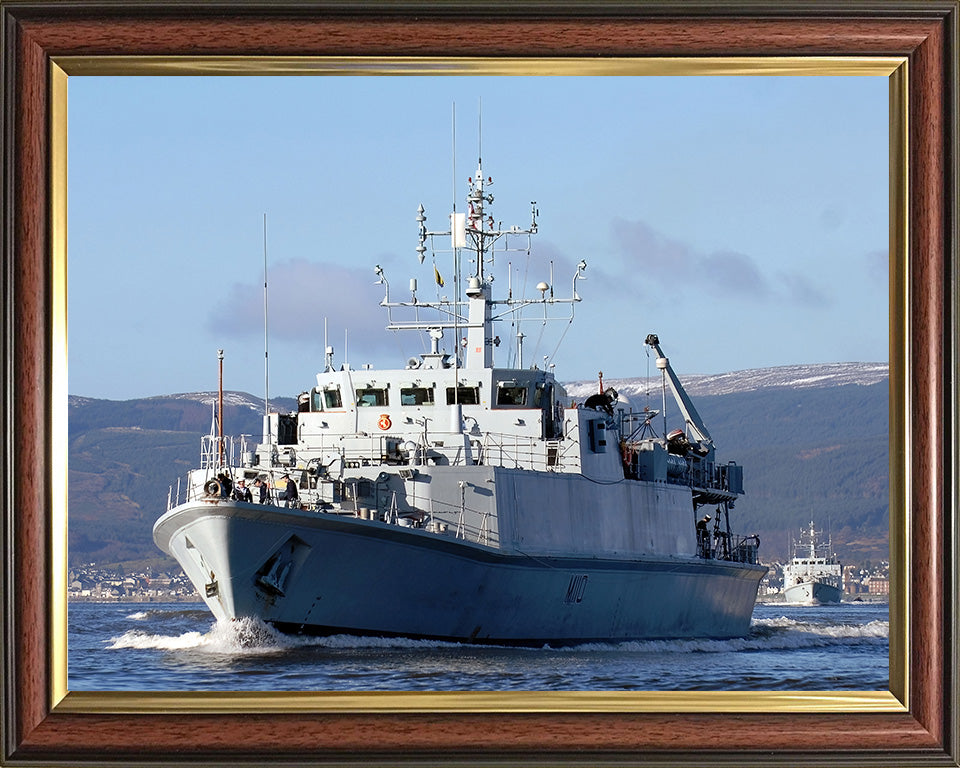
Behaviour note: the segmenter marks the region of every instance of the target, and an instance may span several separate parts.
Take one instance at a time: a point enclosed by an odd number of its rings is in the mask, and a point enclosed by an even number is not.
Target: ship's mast
[[[487,235],[484,230],[485,223],[484,212],[485,203],[493,201],[493,195],[485,192],[485,184],[482,167],[482,161],[479,157],[475,178],[469,179],[470,191],[467,197],[468,209],[465,225],[465,234],[471,239],[476,259],[476,275],[467,279],[466,294],[469,302],[467,344],[464,364],[466,368],[483,368],[493,366],[493,350],[491,286],[484,273],[484,266],[487,248],[492,250],[493,242],[487,243]],[[492,215],[488,221],[492,234],[493,222]],[[492,177],[486,181],[492,185]]]
[[[582,278],[587,263],[580,261],[573,278],[570,298],[556,298],[553,287],[543,281],[536,286],[541,295],[534,299],[508,297],[501,300],[492,298],[492,288],[495,245],[498,253],[521,252],[529,255],[531,237],[538,232],[536,201],[531,203],[531,223],[526,229],[515,225],[505,229],[494,221],[489,208],[495,197],[488,191],[493,182],[492,177],[483,175],[482,158],[478,157],[476,174],[468,179],[467,212],[452,212],[449,231],[429,231],[426,225],[426,214],[422,204],[418,207],[416,219],[419,227],[418,260],[423,265],[429,239],[433,255],[444,251],[435,247],[435,237],[448,237],[454,260],[455,297],[452,301],[443,297],[434,302],[423,300],[414,294],[409,301],[391,301],[389,285],[379,264],[375,269],[379,284],[385,285],[385,295],[380,304],[388,309],[388,330],[416,330],[429,332],[432,339],[438,339],[444,329],[453,329],[455,342],[459,346],[461,329],[466,328],[466,347],[462,365],[468,369],[493,367],[494,348],[500,343],[492,324],[533,304],[544,305],[544,316],[537,321],[573,319],[573,304],[581,300],[576,291],[576,281]],[[571,304],[568,317],[549,317],[546,305]],[[413,321],[394,318],[393,309],[412,308],[419,314]],[[469,278],[463,281],[463,257],[467,253],[477,260]],[[439,317],[432,321],[423,319],[424,308],[436,309]],[[425,364],[436,364],[437,355],[435,351],[425,358]],[[461,299],[461,289],[467,300]]]

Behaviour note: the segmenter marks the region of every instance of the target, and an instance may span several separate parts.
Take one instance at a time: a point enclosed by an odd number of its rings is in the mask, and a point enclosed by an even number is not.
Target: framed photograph
[[[259,764],[265,759],[304,763],[702,764],[710,761],[768,764],[958,764],[957,728],[956,419],[956,2],[885,6],[882,13],[865,3],[722,6],[720,10],[667,4],[515,5],[477,11],[468,5],[342,5],[312,3],[295,6],[149,3],[115,5],[1,2],[3,33],[4,392],[6,420],[3,599],[4,675],[3,760],[28,765],[54,762]],[[387,692],[254,693],[69,691],[66,669],[67,220],[66,171],[69,79],[76,76],[183,75],[766,75],[817,76],[863,74],[886,78],[889,84],[890,262],[890,690],[863,692]]]

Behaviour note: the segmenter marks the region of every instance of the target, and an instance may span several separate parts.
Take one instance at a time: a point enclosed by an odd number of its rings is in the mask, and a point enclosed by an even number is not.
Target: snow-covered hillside
[[[244,392],[224,391],[223,400],[225,406],[247,407],[262,413],[264,406],[263,398],[256,398]],[[219,395],[217,391],[209,392],[181,393],[165,396],[164,399],[180,399],[197,401],[207,405],[217,405]]]
[[[713,375],[678,375],[686,391],[692,396],[711,396],[758,390],[772,387],[801,388],[830,387],[850,384],[867,385],[877,383],[888,378],[890,369],[887,363],[838,363],[828,364],[797,365],[745,370]],[[619,393],[628,397],[645,394],[651,390],[660,391],[660,376],[652,378],[604,379],[604,387],[614,387]],[[574,398],[583,398],[596,392],[598,388],[598,381],[564,383],[568,395]]]

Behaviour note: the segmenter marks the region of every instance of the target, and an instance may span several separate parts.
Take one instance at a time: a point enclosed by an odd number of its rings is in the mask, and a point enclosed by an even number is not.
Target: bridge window
[[[527,402],[527,396],[528,388],[511,383],[509,384],[501,383],[498,386],[497,399],[497,405],[507,407],[525,407]]]
[[[387,406],[387,396],[386,389],[380,388],[364,388],[356,390],[356,402],[358,407],[377,406]]]
[[[533,408],[540,408],[550,404],[549,401],[553,397],[545,398],[547,386],[544,382],[536,382],[534,390]]]
[[[475,405],[479,404],[479,387],[457,386],[459,387],[448,387],[446,390],[446,396],[447,404],[459,403],[465,405]]]
[[[297,441],[297,416],[294,414],[278,414],[277,444],[282,445],[296,445]]]
[[[338,409],[342,407],[339,387],[335,386],[329,386],[322,389],[318,387],[311,390],[309,397],[309,410],[312,412],[319,412],[325,410]],[[304,405],[302,402],[300,410],[304,410]],[[300,397],[305,398],[306,394]]]
[[[406,406],[434,405],[434,392],[433,388],[419,387],[411,387],[409,388],[401,388],[400,393],[401,405]]]
[[[342,408],[342,401],[339,386],[328,388],[323,389],[323,397],[324,407],[327,409],[338,409]]]

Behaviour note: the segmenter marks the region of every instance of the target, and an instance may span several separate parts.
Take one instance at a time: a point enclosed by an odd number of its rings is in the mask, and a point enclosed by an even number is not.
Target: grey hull
[[[290,633],[401,636],[484,643],[539,645],[654,638],[743,636],[748,632],[759,581],[766,572],[764,566],[688,557],[597,558],[544,556],[502,551],[441,534],[354,518],[240,503],[218,504],[193,503],[174,508],[158,521],[153,535],[159,546],[179,560],[218,620],[254,616]]]
[[[835,604],[841,602],[842,591],[833,585],[818,581],[812,580],[794,585],[784,590],[784,602],[815,605]]]

